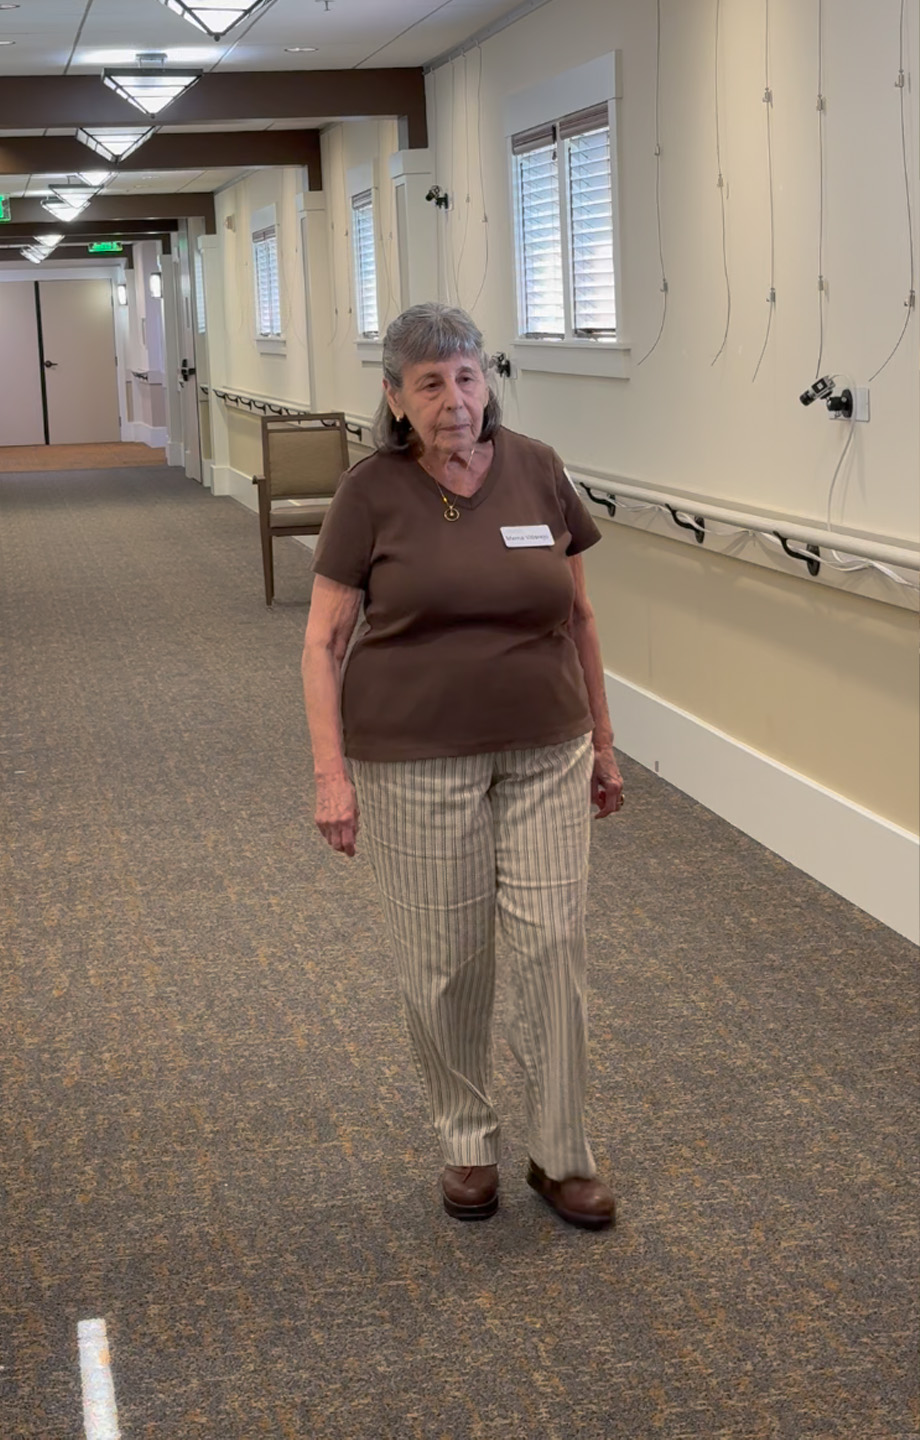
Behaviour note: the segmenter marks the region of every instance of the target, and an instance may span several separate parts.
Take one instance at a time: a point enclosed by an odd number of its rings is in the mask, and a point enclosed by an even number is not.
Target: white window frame
[[[570,118],[606,105],[610,145],[613,264],[617,332],[615,336],[575,335],[572,326],[572,272],[569,251],[567,168],[560,152],[558,177],[559,183],[565,329],[564,338],[528,337],[519,333],[512,347],[512,357],[521,369],[576,375],[599,375],[614,378],[628,378],[630,347],[624,331],[619,235],[617,109],[619,93],[619,52],[612,52],[508,97],[505,108],[505,129],[508,157],[509,190],[514,216],[514,259],[518,325],[524,312],[522,292],[523,272],[521,221],[517,176],[517,158],[513,151],[513,138],[530,131],[547,131]]]
[[[346,223],[349,234],[350,292],[353,299],[355,330],[354,344],[361,364],[376,366],[382,362],[382,337],[379,332],[377,336],[362,334],[358,304],[358,288],[354,233],[354,200],[367,192],[371,193],[372,227],[374,246],[374,267],[377,307],[378,333],[383,318],[381,314],[380,254],[378,223],[380,196],[378,187],[376,162],[371,161],[347,168],[345,177]]]
[[[372,187],[352,195],[350,220],[356,328],[359,340],[377,342],[380,338],[380,329],[377,272],[376,218],[374,193]],[[365,288],[369,273],[372,284],[373,316],[365,312],[365,304],[369,297]]]
[[[251,249],[253,273],[254,336],[256,345],[260,350],[271,353],[284,348],[284,335],[282,325],[281,273],[276,208],[274,204],[253,212],[250,218]],[[270,285],[269,297],[270,313],[263,315],[260,276],[263,265],[267,265]],[[263,321],[267,321],[267,328],[263,328]]]
[[[196,333],[204,335],[207,330],[206,306],[203,257],[201,251],[196,247],[194,251],[193,264],[194,312]]]

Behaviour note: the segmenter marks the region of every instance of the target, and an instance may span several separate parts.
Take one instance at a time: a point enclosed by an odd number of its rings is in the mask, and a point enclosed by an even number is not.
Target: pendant
[[[459,520],[461,512],[453,504],[447,503],[444,512],[444,518],[448,521],[455,521]]]

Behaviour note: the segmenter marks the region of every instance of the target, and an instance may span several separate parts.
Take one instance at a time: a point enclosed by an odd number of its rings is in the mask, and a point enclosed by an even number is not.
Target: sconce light
[[[149,292],[151,297],[155,299],[162,299],[162,274],[158,271],[151,271],[149,278]]]
[[[118,282],[116,285],[116,295],[118,304],[122,306],[126,306],[128,302],[128,295],[127,284],[124,282]]]

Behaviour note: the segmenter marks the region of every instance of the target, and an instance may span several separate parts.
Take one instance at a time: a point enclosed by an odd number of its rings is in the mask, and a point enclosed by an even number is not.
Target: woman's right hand
[[[315,824],[332,849],[351,857],[355,856],[355,850],[359,813],[355,789],[346,774],[331,776],[319,776],[315,778],[316,799]]]

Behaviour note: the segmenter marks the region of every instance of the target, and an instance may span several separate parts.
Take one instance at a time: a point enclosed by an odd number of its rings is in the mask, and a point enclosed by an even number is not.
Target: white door
[[[0,331],[5,341],[0,347],[0,445],[7,446],[45,444],[36,307],[36,283],[32,281],[10,281],[0,283]]]
[[[48,421],[48,439],[51,444],[99,443],[120,440],[114,330],[112,286],[109,279],[44,281],[39,283]]]
[[[179,371],[177,380],[180,390],[185,474],[201,483],[202,475],[199,418],[199,403],[196,358],[196,339],[197,321],[195,291],[195,277],[191,246],[195,242],[187,226],[181,229],[176,238],[179,259],[178,276],[179,287],[178,300]]]

